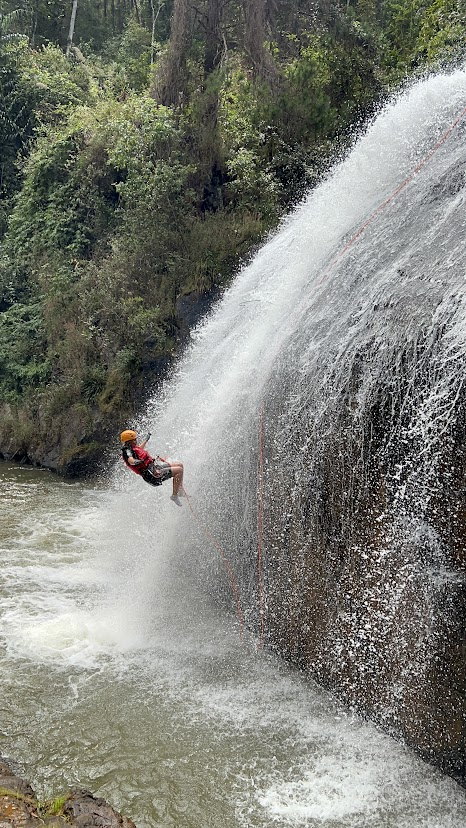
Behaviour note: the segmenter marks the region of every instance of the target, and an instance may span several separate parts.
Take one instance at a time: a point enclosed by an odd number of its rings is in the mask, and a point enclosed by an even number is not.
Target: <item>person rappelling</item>
[[[141,477],[144,481],[153,486],[158,486],[168,479],[173,478],[173,492],[170,499],[180,506],[182,505],[179,499],[180,496],[184,496],[183,485],[183,465],[179,462],[171,463],[157,455],[154,459],[145,448],[151,435],[150,432],[139,446],[137,442],[137,433],[132,430],[126,430],[121,433],[120,438],[122,445],[122,455],[126,466]]]

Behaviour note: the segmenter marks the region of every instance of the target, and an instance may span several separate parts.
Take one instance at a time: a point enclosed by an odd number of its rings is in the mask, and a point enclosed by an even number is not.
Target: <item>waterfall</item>
[[[259,625],[257,550],[259,421],[263,409],[263,579],[266,640],[337,693],[461,778],[463,774],[464,737],[453,733],[465,711],[460,690],[465,677],[446,641],[449,634],[460,649],[465,605],[463,480],[464,452],[465,261],[466,127],[466,73],[463,69],[419,81],[377,115],[348,155],[301,204],[238,277],[206,321],[200,324],[174,378],[151,400],[139,426],[149,423],[172,457],[181,457],[186,467],[186,488],[196,512],[160,510],[158,520],[169,565],[220,595],[234,612],[233,592],[218,547],[232,565],[247,626],[257,632]],[[148,505],[154,493],[144,492],[143,499]],[[442,697],[442,713],[434,712]]]

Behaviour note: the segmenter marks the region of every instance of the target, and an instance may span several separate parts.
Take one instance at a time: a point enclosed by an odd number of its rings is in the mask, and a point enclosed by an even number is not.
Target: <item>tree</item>
[[[265,48],[268,18],[268,7],[267,0],[243,0],[243,6],[245,22],[245,30],[244,37],[245,49],[257,77],[273,86],[276,82],[279,75],[270,51]]]
[[[0,8],[0,239],[5,230],[11,198],[20,186],[20,177],[18,173],[17,161],[23,149],[31,138],[35,123],[33,108],[34,102],[34,93],[22,84],[19,66],[20,53],[27,48],[25,38],[19,36],[12,31],[22,16],[20,11],[2,15]]]
[[[73,0],[72,10],[71,15],[70,21],[69,30],[67,41],[66,52],[68,58],[70,51],[73,41],[74,30],[77,10],[78,0]]]
[[[65,44],[65,29],[64,27],[68,4],[67,0],[24,0],[24,6],[28,13],[29,23],[27,34],[32,45],[36,46],[48,42],[59,43],[63,48]]]
[[[224,5],[220,0],[208,0],[206,21],[205,38],[204,67],[204,75],[205,77],[217,69],[220,63],[223,47],[222,29]]]
[[[5,44],[5,42],[12,38],[17,37],[17,30],[16,25],[25,17],[25,10],[20,8],[10,9],[10,11],[4,11],[4,4],[0,4],[0,46]]]
[[[186,65],[192,37],[192,12],[190,0],[175,0],[172,18],[170,38],[166,53],[161,60],[154,83],[152,93],[154,98],[160,103],[167,106],[175,106],[179,104],[180,98],[185,89],[187,72]]]
[[[157,11],[155,9],[154,0],[150,0],[151,14],[151,67],[154,63],[155,41],[155,34],[157,21],[164,4],[164,0],[158,0],[158,4]]]

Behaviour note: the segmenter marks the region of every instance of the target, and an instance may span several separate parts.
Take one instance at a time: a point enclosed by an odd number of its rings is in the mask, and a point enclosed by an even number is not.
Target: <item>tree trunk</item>
[[[158,17],[164,4],[164,0],[158,0],[158,5],[157,12],[155,11],[154,0],[150,0],[152,22],[151,41],[151,65],[152,67],[154,62],[155,42],[155,30]]]
[[[220,64],[222,52],[222,21],[223,5],[222,0],[208,0],[206,35],[205,41],[204,68],[204,76],[206,77],[214,71]]]
[[[155,79],[151,95],[160,103],[167,106],[174,106],[180,103],[186,84],[186,63],[192,36],[191,9],[190,0],[175,0],[171,24],[171,33],[167,51],[160,63]]]
[[[131,5],[132,9],[134,8],[135,15],[137,23],[140,25],[141,22],[139,9],[138,5],[137,0],[131,0]]]
[[[255,75],[271,85],[275,84],[278,75],[276,67],[271,54],[265,47],[266,36],[267,32],[267,0],[243,0],[243,5],[245,20],[245,49],[250,59],[252,66]]]
[[[79,0],[73,0],[72,12],[71,13],[70,23],[68,36],[66,50],[66,56],[69,57],[70,51],[73,41],[74,32],[78,1]]]

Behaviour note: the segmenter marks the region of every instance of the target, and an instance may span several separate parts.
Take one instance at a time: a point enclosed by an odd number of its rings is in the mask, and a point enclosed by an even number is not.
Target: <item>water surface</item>
[[[272,654],[257,649],[257,642],[246,633],[240,643],[237,619],[216,609],[181,573],[178,580],[163,555],[157,533],[143,522],[137,533],[127,492],[82,483],[68,483],[47,472],[9,466],[0,464],[0,491],[2,566],[0,573],[1,673],[1,751],[31,783],[40,797],[54,796],[76,784],[108,799],[140,828],[207,828],[268,828],[275,826],[350,828],[463,828],[466,820],[466,794],[459,786],[416,758],[405,748],[337,704],[332,697]],[[165,509],[168,491],[153,494],[154,517]]]

